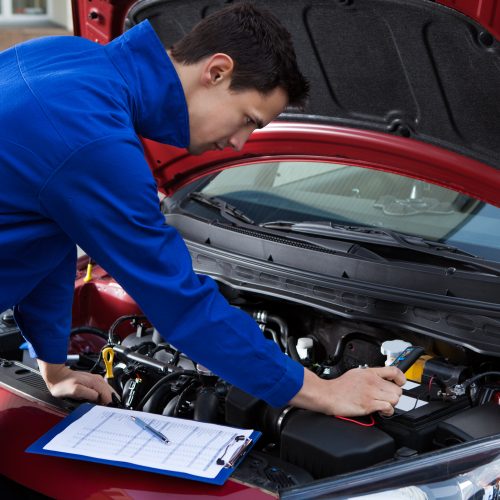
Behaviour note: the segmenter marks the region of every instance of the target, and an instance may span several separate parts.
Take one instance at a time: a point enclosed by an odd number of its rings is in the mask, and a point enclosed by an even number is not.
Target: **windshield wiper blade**
[[[453,246],[447,245],[422,238],[422,237],[406,234],[391,230],[374,227],[336,224],[327,221],[305,222],[274,221],[261,224],[260,227],[288,230],[293,232],[297,232],[311,234],[318,236],[330,236],[359,235],[359,239],[369,242],[373,242],[380,243],[380,240],[385,240],[397,243],[399,246],[408,244],[425,248],[431,248],[435,250],[442,250],[468,256],[475,258],[479,257]]]
[[[401,233],[397,231],[367,226],[341,225],[336,225],[329,223],[314,223],[304,222],[294,225],[293,230],[304,231],[311,231],[319,230],[325,231],[328,236],[336,232],[365,235],[377,240],[386,238],[402,245],[409,244],[412,246],[419,246],[425,248],[431,248],[435,250],[442,250],[475,258],[479,257],[456,247],[429,240],[418,236]]]
[[[441,256],[459,262],[476,266],[489,271],[500,272],[500,266],[493,262],[486,261],[480,257],[453,246],[440,243],[420,237],[391,230],[367,226],[362,226],[335,224],[328,221],[297,222],[283,221],[265,222],[259,226],[270,229],[276,229],[331,238],[346,238],[368,243],[386,243],[390,245],[430,254],[436,256]]]
[[[188,195],[189,199],[218,210],[222,217],[233,223],[239,222],[243,222],[254,225],[255,223],[252,219],[247,216],[240,210],[234,206],[219,198],[206,195],[200,192],[193,192]]]

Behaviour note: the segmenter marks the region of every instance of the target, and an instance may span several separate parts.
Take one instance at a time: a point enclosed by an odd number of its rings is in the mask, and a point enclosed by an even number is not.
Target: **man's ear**
[[[224,53],[217,53],[207,58],[207,59],[203,66],[201,76],[201,81],[202,85],[207,86],[217,85],[227,81],[228,83],[231,80],[234,67],[234,61],[230,56]]]

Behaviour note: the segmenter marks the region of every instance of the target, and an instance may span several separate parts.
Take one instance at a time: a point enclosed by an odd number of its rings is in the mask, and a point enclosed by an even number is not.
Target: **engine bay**
[[[80,323],[72,329],[68,362],[74,370],[82,370],[103,375],[122,398],[113,404],[129,409],[200,421],[257,429],[263,433],[255,448],[236,470],[234,476],[243,482],[271,491],[398,460],[410,460],[425,453],[500,433],[500,378],[498,359],[414,332],[343,318],[309,307],[233,289],[226,285],[220,285],[221,292],[233,306],[241,308],[255,319],[263,335],[277,343],[284,352],[323,378],[336,378],[351,369],[384,365],[387,360],[387,342],[401,341],[408,345],[421,346],[424,352],[406,373],[408,383],[392,418],[378,415],[348,419],[328,416],[287,406],[275,408],[226,382],[167,342],[112,280],[102,276],[104,282],[77,287],[75,306],[80,312],[73,317]],[[115,318],[108,329],[97,325],[94,304]],[[12,338],[16,327],[7,328],[8,313],[3,313],[4,334]],[[13,359],[13,347],[1,353],[1,357]],[[127,304],[128,312],[116,307],[116,303]],[[83,292],[86,286],[93,292],[88,296]]]

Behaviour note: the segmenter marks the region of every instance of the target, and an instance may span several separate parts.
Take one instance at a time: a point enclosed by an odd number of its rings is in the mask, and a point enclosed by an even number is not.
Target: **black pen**
[[[138,417],[132,416],[129,417],[138,425],[143,429],[151,434],[155,437],[160,440],[166,444],[169,443],[169,439],[163,434],[159,431],[155,429],[151,426],[142,420]]]

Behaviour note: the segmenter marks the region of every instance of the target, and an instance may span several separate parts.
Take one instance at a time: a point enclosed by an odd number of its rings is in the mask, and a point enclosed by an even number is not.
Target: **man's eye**
[[[249,117],[246,117],[245,120],[245,124],[248,125],[254,124],[254,120]]]

